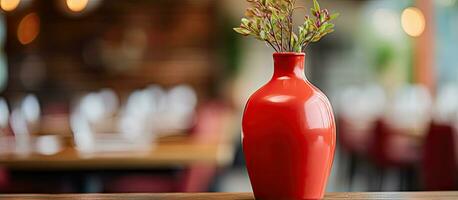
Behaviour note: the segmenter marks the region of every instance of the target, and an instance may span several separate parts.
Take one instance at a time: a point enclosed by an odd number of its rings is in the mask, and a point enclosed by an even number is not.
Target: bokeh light
[[[398,19],[400,15],[393,10],[385,8],[378,8],[380,9],[376,9],[373,13],[372,19],[374,27],[376,31],[376,33],[383,37],[387,38],[391,38],[395,36],[400,32],[399,27],[399,23]]]
[[[21,44],[25,45],[30,43],[34,41],[38,35],[40,31],[40,20],[38,15],[34,12],[32,12],[24,17],[20,22],[18,27],[17,34],[18,39]]]
[[[9,120],[9,109],[6,100],[2,98],[0,98],[0,128],[4,128],[8,126]]]
[[[17,8],[20,3],[20,0],[0,0],[0,7],[5,11],[12,11]]]
[[[21,108],[23,113],[26,120],[31,123],[35,123],[39,120],[41,113],[40,105],[38,99],[35,95],[31,94],[30,94],[26,96],[22,102]]]
[[[88,4],[88,0],[66,0],[66,3],[69,9],[74,12],[80,12],[86,8]]]
[[[405,32],[410,36],[414,37],[418,37],[419,36],[424,32],[426,24],[425,19],[423,12],[419,9],[414,7],[410,7],[405,9],[402,13],[401,20],[402,27]]]

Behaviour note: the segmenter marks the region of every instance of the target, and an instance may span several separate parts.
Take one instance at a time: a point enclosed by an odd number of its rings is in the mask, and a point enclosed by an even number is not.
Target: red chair
[[[368,143],[370,140],[372,132],[371,124],[369,124],[364,127],[361,126],[361,123],[355,123],[348,120],[343,117],[338,117],[337,121],[338,121],[338,143],[344,151],[354,154],[358,156],[364,157],[367,155],[367,151],[369,146]],[[358,125],[359,127],[355,126]]]
[[[376,183],[371,185],[371,190],[379,191],[382,189],[383,181],[386,169],[397,169],[400,173],[400,190],[412,190],[416,188],[415,180],[416,165],[420,162],[421,156],[421,144],[419,138],[403,132],[404,130],[394,128],[382,119],[376,121],[376,123],[372,140],[369,151],[370,151],[372,161],[376,167],[376,174],[374,177],[377,179]]]
[[[449,125],[447,125],[432,123],[430,127],[429,131],[425,140],[423,153],[422,168],[423,186],[428,190],[452,190],[457,189],[456,184],[457,177],[456,160],[455,146],[454,129]]]
[[[7,186],[8,186],[8,173],[5,169],[1,168],[0,169],[0,192],[3,191],[5,191]]]
[[[224,125],[225,113],[227,113],[227,107],[219,103],[207,103],[206,105],[201,107],[196,115],[197,123],[191,136],[194,142],[202,145],[221,142],[220,140],[224,137]],[[217,172],[217,163],[197,163],[192,165],[184,171],[184,177],[179,186],[179,191],[184,192],[205,192],[209,190]]]
[[[372,132],[371,124],[362,125],[361,123],[356,123],[341,116],[337,116],[337,135],[339,151],[338,152],[338,156],[342,158],[339,159],[339,166],[343,166],[346,165],[346,167],[340,167],[340,169],[347,169],[345,170],[340,170],[339,173],[344,179],[348,180],[347,184],[349,189],[352,189],[353,180],[359,168],[366,167],[365,163],[367,159],[368,148]]]
[[[374,131],[374,136],[372,140],[371,151],[372,157],[377,164],[384,167],[401,167],[410,166],[414,165],[420,161],[421,156],[420,152],[421,148],[421,137],[413,134],[405,133],[405,131],[410,131],[395,128],[391,126],[382,120],[377,120]]]

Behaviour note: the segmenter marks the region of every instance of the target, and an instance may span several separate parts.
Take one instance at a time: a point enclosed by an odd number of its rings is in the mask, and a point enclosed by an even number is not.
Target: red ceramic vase
[[[272,79],[252,95],[246,105],[243,117],[242,128],[242,135],[243,149],[249,176],[256,200],[290,200],[319,199],[323,198],[328,177],[330,173],[333,161],[336,135],[335,130],[335,123],[332,108],[326,96],[309,82],[304,75],[304,67],[305,53],[274,53],[274,73]]]

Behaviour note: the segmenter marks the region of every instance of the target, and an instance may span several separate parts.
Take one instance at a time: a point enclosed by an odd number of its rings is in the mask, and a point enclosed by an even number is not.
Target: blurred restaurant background
[[[241,114],[245,103],[250,94],[269,80],[273,72],[272,50],[261,42],[239,36],[231,29],[238,25],[247,5],[244,0],[46,0],[0,0],[0,193],[84,193],[109,192],[242,192],[251,190],[244,163],[240,141]],[[458,144],[456,140],[458,117],[458,0],[320,0],[322,6],[342,14],[336,21],[336,32],[307,49],[306,76],[328,96],[332,103],[336,115],[338,147],[327,191],[374,191],[449,190],[458,189]],[[299,5],[310,6],[312,0],[296,0]],[[300,22],[302,14],[300,10],[295,18]]]

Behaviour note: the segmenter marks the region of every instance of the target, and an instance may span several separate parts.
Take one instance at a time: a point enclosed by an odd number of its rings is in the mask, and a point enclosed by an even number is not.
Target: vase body
[[[242,123],[242,143],[248,172],[255,197],[259,200],[292,200],[315,199],[323,198],[328,177],[330,173],[333,161],[335,146],[335,122],[331,106],[326,96],[309,82],[304,75],[304,67],[305,55],[297,53],[274,53],[274,73],[272,79],[249,98],[244,111]]]

